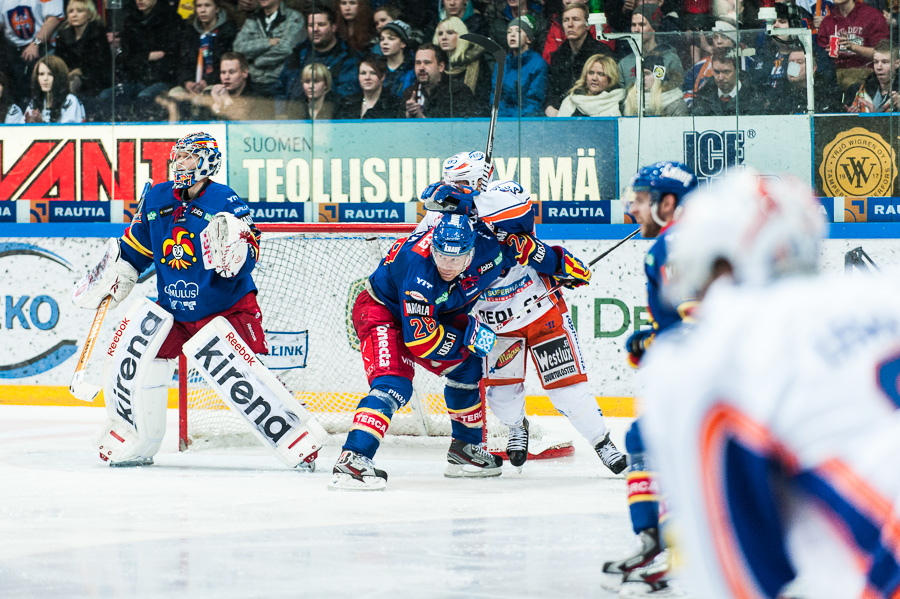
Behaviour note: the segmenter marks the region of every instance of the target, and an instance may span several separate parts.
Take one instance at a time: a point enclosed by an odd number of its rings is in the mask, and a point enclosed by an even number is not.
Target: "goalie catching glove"
[[[639,330],[632,334],[626,341],[626,348],[628,352],[628,363],[633,368],[638,368],[641,360],[643,356],[655,338],[656,331],[652,329],[647,329],[643,330]]]
[[[479,320],[472,316],[468,316],[469,322],[464,335],[466,346],[470,351],[478,357],[482,358],[488,355],[496,342],[496,334],[487,326],[482,324]]]
[[[80,308],[96,310],[106,296],[110,296],[111,300],[108,308],[112,309],[127,297],[137,281],[139,273],[131,264],[122,258],[118,239],[110,238],[107,242],[104,253],[98,264],[79,281],[75,286],[72,297],[73,303]]]
[[[468,215],[473,211],[475,198],[481,193],[471,187],[461,184],[450,184],[441,182],[431,184],[421,193],[421,198],[424,202],[424,207],[428,210]]]
[[[571,289],[589,284],[592,274],[589,268],[579,259],[570,253],[564,248],[556,246],[553,248],[559,257],[559,262],[560,272],[553,276],[554,283],[564,286]]]
[[[203,261],[204,267],[208,270],[214,269],[221,277],[230,278],[236,276],[246,262],[252,233],[248,225],[229,212],[220,212],[214,217],[200,234]]]

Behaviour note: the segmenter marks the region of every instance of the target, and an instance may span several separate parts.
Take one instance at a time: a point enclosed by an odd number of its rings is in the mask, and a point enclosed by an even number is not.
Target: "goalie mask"
[[[484,153],[480,151],[458,153],[448,158],[443,165],[443,182],[451,184],[462,184],[476,189],[479,179],[483,179],[481,188],[485,188],[494,178],[494,170],[493,165],[489,165],[489,169],[486,179],[484,175],[486,166]]]
[[[671,268],[665,292],[670,301],[699,296],[708,285],[720,259],[731,265],[733,278],[736,284],[762,285],[785,275],[811,273],[818,270],[821,240],[827,229],[811,187],[790,176],[781,180],[765,177],[750,168],[744,172],[732,175],[690,196],[670,238],[668,263]]]
[[[170,157],[173,166],[174,176],[173,181],[175,189],[188,188],[204,178],[214,176],[218,171],[221,164],[221,155],[215,138],[206,133],[200,132],[190,134],[178,140],[171,150]]]
[[[668,194],[673,194],[676,199],[676,205],[680,204],[683,197],[697,187],[698,181],[689,167],[682,163],[664,161],[640,168],[632,178],[623,196],[625,213],[630,213],[637,192],[650,192],[651,215],[655,223],[661,227],[667,224],[658,215],[658,206],[661,199]]]

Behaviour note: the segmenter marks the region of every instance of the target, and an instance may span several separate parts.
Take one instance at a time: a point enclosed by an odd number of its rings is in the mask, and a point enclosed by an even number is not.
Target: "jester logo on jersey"
[[[163,247],[164,258],[160,259],[162,263],[166,263],[172,268],[179,270],[186,269],[197,261],[194,244],[191,240],[194,236],[194,234],[181,227],[175,227],[172,232],[172,238],[164,240]]]

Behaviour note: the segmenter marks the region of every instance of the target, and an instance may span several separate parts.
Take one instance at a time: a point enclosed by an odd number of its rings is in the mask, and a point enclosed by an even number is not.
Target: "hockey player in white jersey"
[[[817,268],[824,223],[810,189],[797,180],[762,178],[751,172],[732,176],[689,199],[672,240],[667,295],[703,297],[692,331],[661,335],[645,359],[642,377],[646,441],[667,493],[676,542],[691,590],[701,597],[775,598],[797,576],[806,584],[803,596],[828,598],[893,597],[900,595],[900,524],[896,502],[900,494],[900,386],[900,287],[897,274],[846,278],[842,276],[802,277]]]
[[[590,392],[577,334],[564,299],[558,290],[561,285],[572,288],[588,283],[590,272],[564,248],[554,247],[568,271],[579,276],[571,278],[546,277],[529,266],[515,266],[505,273],[480,296],[472,312],[481,322],[498,329],[497,342],[483,363],[486,400],[493,413],[509,430],[506,453],[512,465],[520,469],[528,458],[529,424],[525,414],[525,376],[527,353],[531,355],[542,385],[554,405],[592,445],[604,464],[616,475],[626,468],[626,459],[609,438],[609,432],[595,398]],[[427,207],[445,210],[455,205],[457,210],[474,215],[495,228],[499,235],[506,233],[533,233],[534,220],[530,195],[516,181],[492,181],[493,169],[486,163],[482,151],[458,153],[444,161],[443,183],[431,185],[423,195]],[[419,228],[431,227],[440,217],[441,212],[433,211],[424,218]],[[474,192],[480,183],[484,191]],[[548,296],[547,291],[558,289]]]

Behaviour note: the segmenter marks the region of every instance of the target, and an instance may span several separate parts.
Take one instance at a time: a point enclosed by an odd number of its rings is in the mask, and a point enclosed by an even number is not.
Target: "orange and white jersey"
[[[697,326],[688,331],[674,330],[657,338],[640,371],[646,441],[666,489],[677,544],[692,590],[700,597],[774,598],[797,571],[813,597],[896,597],[900,592],[900,523],[896,506],[900,488],[900,280],[895,272],[893,276],[824,277],[780,282],[767,288],[743,289],[715,283],[700,307]]]
[[[516,265],[480,295],[471,313],[493,329],[514,315],[518,315],[515,321],[503,329],[504,333],[522,329],[539,319],[561,299],[561,294],[554,294],[535,304],[535,300],[544,296],[550,287],[548,279],[528,265]],[[475,198],[475,205],[481,220],[509,233],[527,232],[533,233],[534,220],[529,194],[516,181],[494,181]],[[445,213],[430,210],[418,225],[416,232],[433,228]]]

